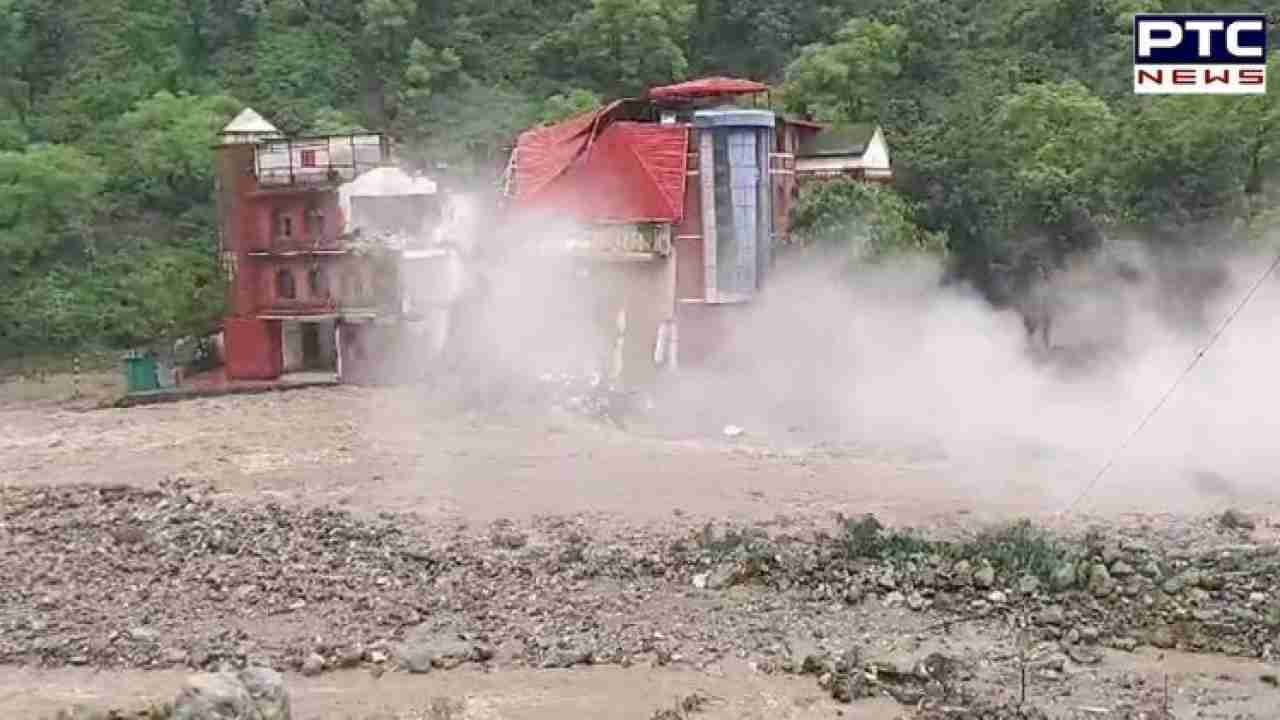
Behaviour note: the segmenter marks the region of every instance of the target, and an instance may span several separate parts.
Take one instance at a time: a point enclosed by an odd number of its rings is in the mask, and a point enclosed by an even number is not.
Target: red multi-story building
[[[544,233],[553,252],[582,258],[598,280],[574,301],[602,308],[602,334],[618,337],[601,339],[602,346],[615,348],[610,371],[626,384],[648,382],[658,367],[701,364],[718,353],[740,312],[763,288],[777,247],[789,242],[789,214],[807,179],[831,176],[887,182],[893,175],[882,133],[875,127],[833,127],[778,114],[757,99],[770,89],[757,82],[735,78],[713,77],[650,89],[636,98],[620,99],[552,126],[530,129],[520,135],[510,161],[506,189],[514,217],[527,228],[545,228],[556,222],[566,225],[564,232]]]
[[[358,376],[362,370],[375,322],[398,311],[397,283],[386,275],[395,271],[395,264],[380,263],[378,256],[355,252],[348,236],[338,188],[363,173],[390,163],[388,144],[380,133],[288,138],[249,108],[224,129],[220,144],[215,146],[219,242],[228,282],[227,308],[223,326],[225,368],[229,379],[275,379],[288,372],[307,370],[333,371],[340,376]]]

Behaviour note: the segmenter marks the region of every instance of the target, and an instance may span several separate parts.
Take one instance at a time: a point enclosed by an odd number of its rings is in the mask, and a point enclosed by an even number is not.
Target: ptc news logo
[[[1264,94],[1266,90],[1267,35],[1265,14],[1137,14],[1134,20],[1134,92],[1138,94]]]

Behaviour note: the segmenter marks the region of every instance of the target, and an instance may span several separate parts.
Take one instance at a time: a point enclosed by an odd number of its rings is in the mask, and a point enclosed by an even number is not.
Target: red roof
[[[568,212],[583,220],[599,222],[678,222],[683,218],[687,159],[688,133],[687,126],[632,122],[610,122],[608,115],[616,104],[571,118],[559,124],[524,132],[517,141],[514,206],[519,209],[540,209]]]
[[[554,125],[525,131],[518,136],[515,175],[518,197],[532,196],[541,190],[544,185],[554,179],[573,163],[574,159],[585,150],[598,125],[620,102],[615,102],[607,106],[579,114]]]
[[[656,99],[689,99],[729,95],[756,94],[766,92],[769,88],[764,84],[744,79],[725,77],[708,77],[671,85],[656,87],[649,90],[646,96]]]

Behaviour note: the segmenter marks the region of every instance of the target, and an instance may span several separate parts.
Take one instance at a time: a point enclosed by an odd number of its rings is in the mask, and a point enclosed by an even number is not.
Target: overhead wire
[[[1071,512],[1086,497],[1094,490],[1101,481],[1114,467],[1117,461],[1154,418],[1165,406],[1177,390],[1241,312],[1248,304],[1266,280],[1280,265],[1280,254],[1277,254],[1265,271],[1257,279],[1236,306],[1227,314],[1203,347],[1197,350],[1189,363],[1166,390],[1155,405],[1151,407],[1120,445],[1116,447],[1092,479],[1066,508],[1063,512]]]

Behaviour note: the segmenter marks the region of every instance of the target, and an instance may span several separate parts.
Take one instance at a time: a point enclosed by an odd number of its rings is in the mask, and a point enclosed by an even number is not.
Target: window
[[[306,231],[309,237],[313,239],[320,239],[324,234],[325,221],[324,212],[318,206],[314,204],[308,207],[304,218]]]
[[[280,269],[276,275],[276,293],[278,298],[283,299],[296,299],[296,288],[294,278],[292,272],[287,269]]]
[[[287,238],[292,236],[292,217],[280,210],[274,210],[273,214],[275,226],[275,233],[277,237],[282,237]]]
[[[301,153],[301,166],[304,168],[314,168],[318,167],[318,155],[316,150],[303,150]]]
[[[327,288],[323,271],[318,268],[312,268],[308,274],[308,283],[310,296],[314,298],[324,298],[327,294]]]

